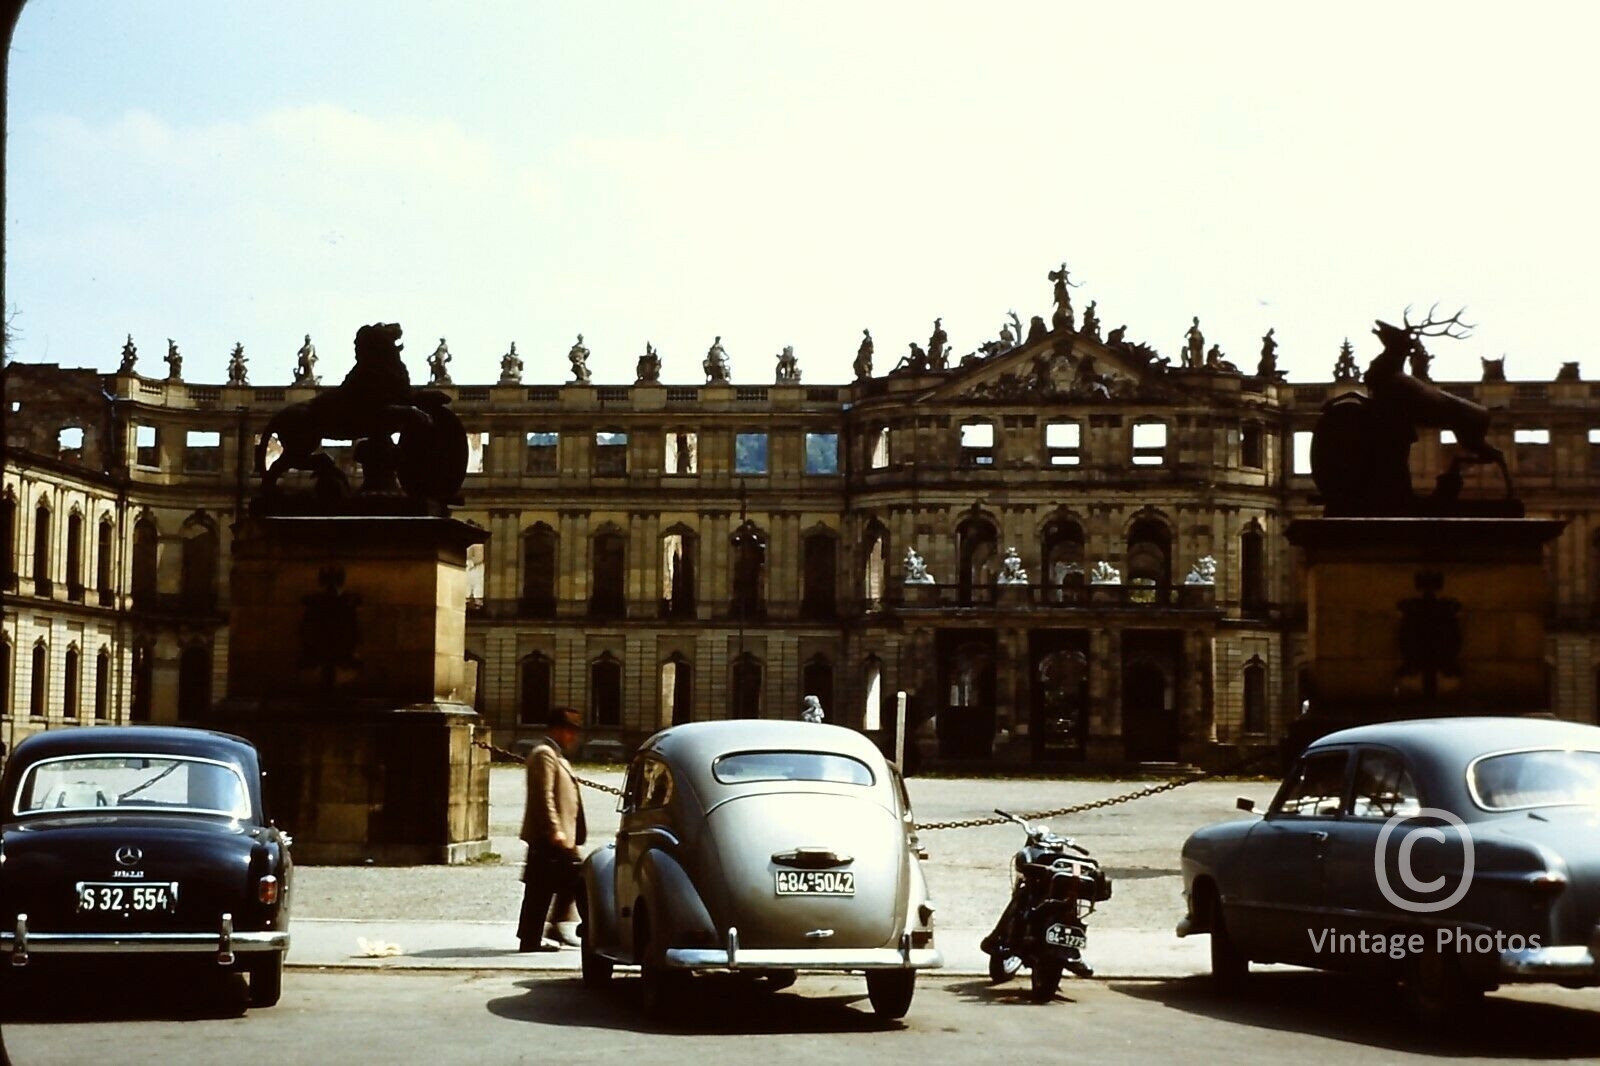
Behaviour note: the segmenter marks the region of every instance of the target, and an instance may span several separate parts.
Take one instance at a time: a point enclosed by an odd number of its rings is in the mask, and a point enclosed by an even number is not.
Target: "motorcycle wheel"
[[[998,985],[1007,982],[1019,972],[1022,964],[1020,957],[999,951],[989,954],[988,971],[991,982]]]
[[[1040,1003],[1047,1002],[1054,998],[1061,981],[1063,970],[1062,964],[1058,961],[1040,959],[1031,969],[1031,995],[1033,1000]]]

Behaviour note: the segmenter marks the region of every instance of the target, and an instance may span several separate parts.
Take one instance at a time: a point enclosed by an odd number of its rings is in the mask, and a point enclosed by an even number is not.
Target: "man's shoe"
[[[547,952],[559,950],[560,945],[552,940],[546,939],[535,940],[524,938],[519,941],[519,952]]]
[[[552,924],[547,926],[544,936],[549,941],[553,941],[559,947],[575,948],[581,947],[582,941],[575,933],[564,930],[558,925]]]

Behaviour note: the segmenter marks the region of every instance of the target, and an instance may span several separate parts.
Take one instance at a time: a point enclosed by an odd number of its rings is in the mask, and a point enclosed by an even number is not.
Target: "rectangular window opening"
[[[1133,464],[1143,466],[1165,465],[1167,441],[1167,425],[1161,422],[1135,423],[1132,428]]]
[[[768,435],[764,433],[736,433],[735,448],[735,474],[766,474],[768,470]]]
[[[555,432],[541,431],[526,433],[526,461],[525,468],[527,473],[539,475],[552,475],[557,473],[557,451],[559,434]]]
[[[878,429],[872,441],[869,465],[871,469],[882,469],[889,467],[890,455],[890,429],[885,426]]]
[[[1312,431],[1295,431],[1292,438],[1293,464],[1293,474],[1298,475],[1309,475],[1311,471],[1311,449]]]
[[[143,467],[156,468],[159,464],[158,432],[156,427],[148,425],[136,425],[135,430],[136,465]]]
[[[594,474],[598,476],[624,476],[627,472],[627,451],[628,437],[627,433],[618,431],[597,431],[595,435],[595,451]]]
[[[221,471],[220,434],[214,431],[205,431],[191,430],[186,433],[185,441],[184,468],[186,472],[211,473]]]
[[[480,474],[485,472],[485,461],[489,443],[489,433],[485,431],[474,432],[467,432],[468,453],[466,474]]]
[[[809,433],[805,435],[806,457],[805,473],[809,475],[834,475],[839,472],[838,455],[838,435],[834,433]]]
[[[1045,443],[1049,466],[1075,466],[1081,464],[1081,426],[1077,421],[1049,422],[1045,427]]]
[[[697,433],[690,431],[668,431],[665,437],[664,460],[664,472],[669,475],[683,476],[698,474],[698,446]]]

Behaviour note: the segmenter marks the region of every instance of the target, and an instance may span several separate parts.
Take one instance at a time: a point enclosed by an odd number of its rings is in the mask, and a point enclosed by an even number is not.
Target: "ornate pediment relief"
[[[1019,402],[1061,401],[1088,402],[1176,397],[1181,391],[1166,379],[1166,361],[1145,345],[1124,342],[1108,343],[1090,335],[1058,331],[1007,351],[965,359],[948,380],[928,394],[930,399],[997,400]]]

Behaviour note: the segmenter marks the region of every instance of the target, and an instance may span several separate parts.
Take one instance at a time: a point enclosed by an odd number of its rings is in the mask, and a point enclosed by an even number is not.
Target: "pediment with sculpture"
[[[960,366],[945,382],[930,392],[929,398],[1020,402],[1065,401],[1090,403],[1144,399],[1178,398],[1182,391],[1165,379],[1166,361],[1146,345],[1124,342],[1120,336],[1114,345],[1091,335],[1057,330],[1009,350]]]

